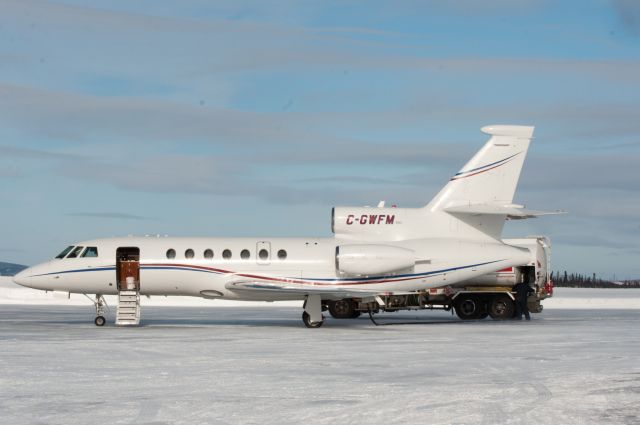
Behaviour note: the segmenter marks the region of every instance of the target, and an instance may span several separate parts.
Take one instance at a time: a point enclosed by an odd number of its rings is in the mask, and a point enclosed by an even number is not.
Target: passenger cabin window
[[[194,256],[194,250],[192,249],[187,249],[185,252],[185,258],[190,259],[192,259]]]
[[[85,258],[93,258],[98,257],[98,251],[97,247],[87,247],[85,251],[83,252],[82,257]]]
[[[244,259],[249,259],[250,255],[250,251],[246,249],[245,249],[241,251],[241,258]]]
[[[167,249],[166,255],[167,259],[174,259],[176,256],[176,251],[173,249],[169,249],[168,251]]]
[[[80,246],[78,246],[66,257],[69,258],[77,258],[79,254],[80,254],[84,247]]]
[[[59,254],[54,258],[58,259],[61,259],[65,257],[74,247],[75,246],[69,246],[66,248]]]
[[[224,259],[230,259],[232,257],[232,253],[229,249],[225,249],[222,255]]]
[[[280,249],[277,254],[279,259],[281,260],[285,260],[287,258],[287,254],[286,250]]]
[[[204,252],[204,258],[207,259],[212,259],[214,255],[213,251],[210,249],[206,249]]]
[[[265,249],[261,249],[258,254],[260,259],[263,260],[267,260],[269,257],[269,252]]]

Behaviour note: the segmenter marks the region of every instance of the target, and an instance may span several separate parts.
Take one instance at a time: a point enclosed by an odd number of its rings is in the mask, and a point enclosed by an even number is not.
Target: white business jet
[[[324,324],[322,312],[328,303],[344,300],[374,307],[381,301],[380,295],[411,294],[475,278],[530,262],[528,249],[504,244],[500,238],[506,218],[528,218],[543,214],[513,203],[513,198],[534,128],[529,126],[494,125],[481,128],[491,138],[475,156],[455,174],[431,202],[422,208],[368,207],[335,207],[332,212],[332,238],[274,238],[130,237],[99,239],[74,243],[50,261],[28,268],[13,278],[17,284],[42,290],[95,295],[96,325],[105,325],[103,295],[119,295],[116,324],[138,324],[140,319],[140,295],[191,296],[215,299],[276,301],[281,300],[304,300],[303,322],[307,327],[316,328]]]

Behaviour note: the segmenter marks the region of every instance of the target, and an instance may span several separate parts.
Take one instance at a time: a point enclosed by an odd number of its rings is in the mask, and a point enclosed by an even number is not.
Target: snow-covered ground
[[[555,288],[553,297],[543,301],[544,308],[549,309],[640,309],[640,289],[636,288],[608,288],[604,289],[594,288]]]
[[[422,320],[427,324],[374,327],[368,319],[328,320],[321,329],[305,329],[300,320],[301,309],[271,303],[271,308],[162,307],[144,306],[140,328],[115,328],[112,313],[105,328],[94,327],[92,306],[0,304],[0,422],[10,424],[156,424],[407,423],[454,424],[636,424],[640,422],[640,309],[606,308],[580,309],[553,306],[548,300],[546,310],[529,322],[461,321],[443,312],[389,314],[383,321],[393,323]],[[614,304],[639,295],[638,291],[605,290],[594,295],[591,290],[560,290],[554,300],[608,298]]]

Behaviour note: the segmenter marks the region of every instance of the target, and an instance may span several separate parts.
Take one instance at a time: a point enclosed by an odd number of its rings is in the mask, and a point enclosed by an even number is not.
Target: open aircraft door
[[[116,267],[118,290],[123,291],[129,290],[134,291],[140,291],[140,249],[136,247],[119,247],[116,251]]]

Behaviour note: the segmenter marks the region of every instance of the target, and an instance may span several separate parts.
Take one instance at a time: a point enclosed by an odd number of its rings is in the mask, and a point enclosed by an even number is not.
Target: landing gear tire
[[[460,319],[465,320],[475,320],[481,318],[481,304],[480,300],[476,297],[472,295],[463,295],[458,298],[455,308],[456,313]]]
[[[506,320],[512,318],[514,315],[515,308],[513,300],[509,296],[505,295],[499,295],[494,297],[491,301],[489,309],[489,314],[493,320]]]
[[[324,320],[317,322],[311,322],[309,314],[305,311],[302,315],[302,319],[304,323],[307,328],[318,328],[322,326],[324,322]]]
[[[350,319],[359,317],[361,313],[356,310],[356,306],[355,302],[351,299],[342,299],[344,300],[331,301],[327,302],[329,312],[333,318],[340,319]]]
[[[105,322],[106,324],[106,318],[105,320],[104,316],[97,316],[94,321],[95,325],[98,326],[104,326]]]

